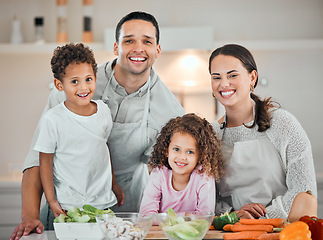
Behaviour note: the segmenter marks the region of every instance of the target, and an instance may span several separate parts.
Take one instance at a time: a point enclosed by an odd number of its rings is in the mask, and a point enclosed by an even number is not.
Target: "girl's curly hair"
[[[92,51],[89,47],[85,46],[81,43],[76,44],[72,43],[69,43],[63,46],[58,46],[54,51],[53,55],[51,59],[51,66],[54,77],[55,78],[59,79],[61,81],[65,74],[66,67],[73,63],[79,64],[82,63],[87,63],[91,65],[94,73],[96,76],[97,68],[97,64],[95,60],[94,55]]]
[[[196,141],[198,150],[198,161],[195,169],[199,174],[206,173],[209,177],[213,177],[217,182],[224,176],[223,158],[221,148],[220,140],[218,139],[214,130],[210,123],[205,119],[203,119],[192,113],[179,117],[173,118],[162,128],[160,133],[158,136],[156,144],[154,145],[152,155],[150,160],[149,167],[154,168],[160,168],[164,166],[171,170],[171,168],[168,162],[168,150],[173,134],[178,132],[183,133],[187,133],[194,137]]]

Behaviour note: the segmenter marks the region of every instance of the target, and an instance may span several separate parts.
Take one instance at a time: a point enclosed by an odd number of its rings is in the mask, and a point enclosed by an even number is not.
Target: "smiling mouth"
[[[88,96],[90,94],[88,93],[84,94],[78,94],[76,95],[82,98],[84,98]]]
[[[129,58],[131,61],[138,62],[143,62],[147,60],[147,58],[143,57],[131,57]]]
[[[176,162],[175,163],[176,165],[182,167],[186,166],[187,164]]]
[[[235,93],[235,91],[233,90],[229,91],[220,91],[221,96],[224,97],[229,97]]]

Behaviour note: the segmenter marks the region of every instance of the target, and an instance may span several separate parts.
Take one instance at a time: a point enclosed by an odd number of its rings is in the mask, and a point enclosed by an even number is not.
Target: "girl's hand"
[[[123,204],[124,200],[125,196],[124,198],[124,193],[121,187],[116,183],[115,182],[112,186],[112,190],[114,193],[116,197],[118,202],[118,205],[119,207]]]
[[[250,203],[245,205],[241,208],[242,209],[236,211],[239,218],[243,218],[256,219],[265,216],[266,212],[267,214],[265,207],[262,205],[258,203]]]
[[[55,218],[59,216],[61,214],[67,215],[66,214],[62,209],[58,201],[56,200],[52,200],[54,201],[50,201],[49,204],[50,207],[53,214]]]

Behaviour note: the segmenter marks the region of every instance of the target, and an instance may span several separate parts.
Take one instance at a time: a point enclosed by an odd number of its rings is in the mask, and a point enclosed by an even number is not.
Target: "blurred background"
[[[1,112],[0,139],[0,234],[6,240],[20,220],[20,191],[21,171],[35,127],[46,104],[53,78],[50,67],[50,59],[57,44],[57,36],[64,37],[70,42],[85,42],[93,49],[98,63],[114,59],[112,48],[114,40],[114,29],[118,21],[129,12],[137,10],[146,11],[154,15],[158,21],[161,29],[161,40],[162,54],[156,61],[154,67],[161,78],[170,88],[184,107],[187,112],[194,112],[212,122],[223,116],[223,108],[215,102],[211,95],[210,78],[208,72],[208,58],[212,50],[227,43],[238,43],[248,48],[253,54],[258,65],[259,83],[254,92],[262,97],[271,97],[296,116],[307,133],[312,145],[319,191],[319,202],[323,197],[323,147],[321,139],[323,135],[322,121],[323,117],[322,100],[323,79],[322,75],[323,61],[323,0],[317,0],[198,0],[139,0],[135,1],[125,0],[114,1],[104,0],[83,1],[79,0],[0,0],[0,62],[1,84],[0,105]],[[319,204],[319,216],[323,217],[322,204]]]

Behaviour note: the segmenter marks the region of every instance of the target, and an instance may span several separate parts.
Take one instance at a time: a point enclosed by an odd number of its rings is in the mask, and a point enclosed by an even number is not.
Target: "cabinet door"
[[[14,229],[21,221],[21,202],[20,183],[15,184],[9,183],[1,183],[0,188],[0,240],[4,239],[8,239],[12,233]]]

